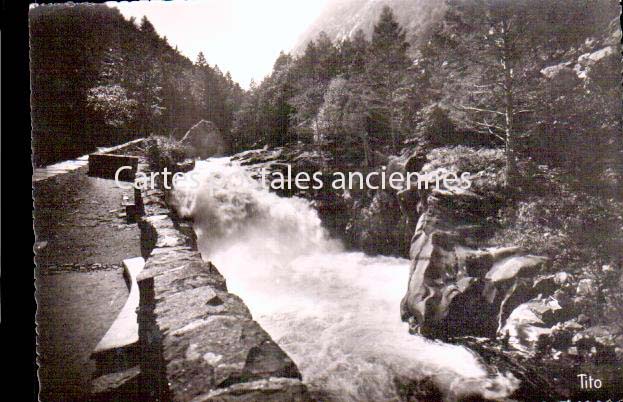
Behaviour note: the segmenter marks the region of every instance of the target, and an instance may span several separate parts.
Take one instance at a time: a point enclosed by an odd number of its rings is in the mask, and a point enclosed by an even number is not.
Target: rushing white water
[[[243,298],[255,318],[297,364],[309,388],[325,400],[346,401],[387,401],[400,399],[396,384],[429,377],[443,390],[446,400],[453,400],[474,392],[490,399],[503,399],[519,385],[512,375],[488,375],[476,356],[466,348],[432,341],[408,334],[408,327],[399,318],[399,302],[407,287],[409,260],[386,257],[370,257],[361,253],[344,251],[339,243],[327,236],[316,213],[306,200],[295,198],[282,198],[266,190],[241,167],[223,157],[197,163],[196,170],[200,186],[194,189],[181,186],[176,190],[175,197],[180,213],[193,217],[203,257],[212,261],[227,279],[228,289]]]

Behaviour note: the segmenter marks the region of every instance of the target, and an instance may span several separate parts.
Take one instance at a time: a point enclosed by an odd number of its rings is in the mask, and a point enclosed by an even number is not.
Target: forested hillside
[[[437,0],[394,0],[388,1],[366,0],[329,0],[326,5],[324,10],[314,23],[309,26],[299,38],[293,49],[293,54],[297,55],[303,52],[307,44],[318,36],[321,32],[325,32],[333,42],[340,42],[346,39],[352,39],[357,31],[362,30],[369,38],[384,6],[389,5],[392,9],[399,24],[405,29],[407,39],[414,47],[428,36],[429,29],[443,18],[446,8],[446,2]]]
[[[301,141],[326,150],[335,165],[373,166],[387,156],[415,146],[426,148],[448,145],[477,145],[506,148],[511,175],[517,170],[515,164],[527,161],[583,172],[583,177],[613,180],[621,174],[616,169],[621,158],[619,61],[620,51],[619,7],[615,1],[523,1],[519,2],[461,1],[449,0],[444,7],[447,11],[429,24],[425,37],[418,40],[400,24],[391,7],[384,7],[376,19],[371,35],[359,30],[341,40],[331,40],[341,35],[320,33],[298,57],[283,52],[276,61],[272,74],[248,92],[234,122],[232,142],[237,150],[260,145],[281,145]],[[403,2],[397,3],[404,12]]]
[[[244,93],[228,74],[224,74],[215,66],[209,66],[202,54],[194,64],[159,36],[150,22],[145,17],[142,21],[126,20],[118,10],[104,5],[78,5],[38,5],[30,10],[31,103],[32,111],[34,164],[43,165],[93,151],[95,147],[120,143],[127,140],[152,134],[181,135],[192,125],[202,119],[212,120],[223,133],[228,133],[231,127],[232,117]]]

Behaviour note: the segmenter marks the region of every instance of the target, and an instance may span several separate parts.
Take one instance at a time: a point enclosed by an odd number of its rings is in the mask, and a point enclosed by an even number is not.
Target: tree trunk
[[[391,76],[392,75],[388,74],[387,79],[387,87],[389,102],[390,117],[389,115],[390,134],[392,143],[392,148],[395,154],[398,152],[398,143],[397,136],[394,129],[394,88],[392,84]]]
[[[504,89],[505,109],[504,113],[505,121],[505,127],[506,181],[506,186],[513,186],[516,182],[517,167],[516,166],[514,122],[513,70],[512,69],[509,39],[508,37],[507,22],[503,20],[502,25],[502,38],[503,42],[502,53],[502,65],[504,77]]]

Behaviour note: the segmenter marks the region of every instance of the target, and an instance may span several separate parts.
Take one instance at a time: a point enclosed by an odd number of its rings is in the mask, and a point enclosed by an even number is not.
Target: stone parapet
[[[301,374],[294,363],[251,316],[249,310],[241,299],[227,291],[226,281],[213,264],[203,260],[196,248],[196,240],[188,222],[181,220],[164,202],[165,192],[150,189],[140,191],[139,201],[145,214],[138,218],[141,234],[142,253],[146,261],[144,269],[137,278],[140,295],[138,314],[139,340],[142,353],[141,375],[142,387],[151,400],[188,401],[192,400],[211,401],[257,400],[266,401],[302,401],[309,400],[306,388],[301,381]],[[142,163],[138,171],[147,169]]]

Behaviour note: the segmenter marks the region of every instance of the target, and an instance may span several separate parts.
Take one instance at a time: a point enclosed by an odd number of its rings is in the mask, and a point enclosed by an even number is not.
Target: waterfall
[[[230,292],[237,294],[246,302],[254,317],[296,363],[311,391],[322,400],[347,401],[401,401],[401,388],[412,380],[430,379],[442,392],[445,400],[456,400],[467,395],[477,395],[492,399],[503,399],[518,387],[518,381],[510,374],[489,374],[477,355],[465,348],[408,334],[408,325],[400,321],[399,302],[406,289],[410,262],[405,259],[379,256],[373,257],[357,252],[346,252],[340,242],[328,236],[316,212],[305,199],[280,197],[264,188],[242,167],[224,157],[197,162],[194,172],[200,185],[194,188],[181,182],[173,196],[179,214],[193,218],[203,259],[212,261],[226,278]]]

